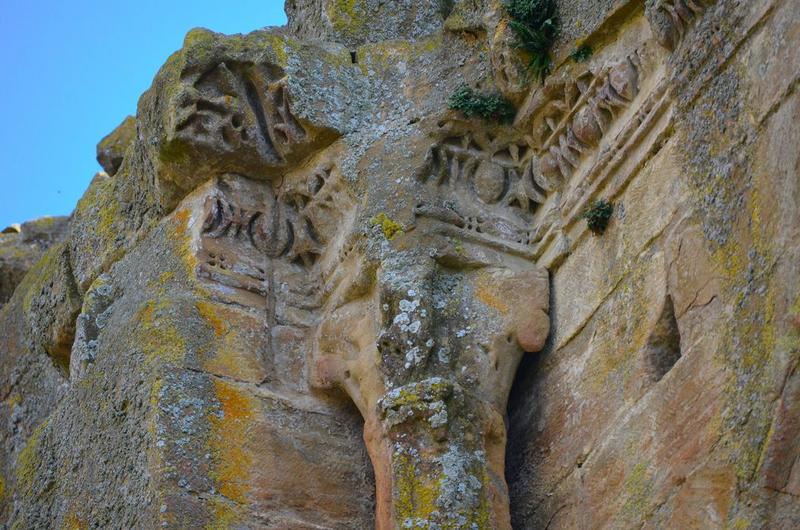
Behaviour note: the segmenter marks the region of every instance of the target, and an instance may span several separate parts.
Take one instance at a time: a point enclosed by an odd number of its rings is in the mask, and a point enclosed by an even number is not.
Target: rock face
[[[557,1],[563,32],[553,51],[553,72],[541,83],[527,76],[501,1],[407,2],[288,0],[289,25],[231,37],[193,29],[141,98],[135,120],[127,120],[97,147],[105,172],[95,177],[60,237],[29,224],[0,237],[0,252],[10,254],[23,243],[45,255],[24,262],[4,289],[0,314],[0,519],[12,528],[460,528],[795,528],[800,526],[800,264],[799,95],[800,5],[789,0]],[[448,97],[462,85],[501,93],[519,107],[512,124],[468,118],[448,108]],[[581,215],[597,198],[612,202],[615,211],[605,232],[592,233]],[[593,55],[577,63],[573,38],[592,46]]]
[[[114,131],[100,141],[97,146],[97,161],[108,175],[114,176],[119,169],[123,161],[127,149],[132,144],[136,134],[136,121],[134,117],[128,116]]]
[[[24,276],[36,263],[48,248],[63,241],[67,235],[69,218],[65,217],[46,217],[32,221],[7,227],[0,235],[0,308],[9,300]]]

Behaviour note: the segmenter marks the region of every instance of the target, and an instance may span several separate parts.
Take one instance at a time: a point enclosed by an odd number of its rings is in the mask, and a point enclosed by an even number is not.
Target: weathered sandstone
[[[530,75],[502,1],[287,0],[288,26],[229,36],[195,28],[162,67],[131,118],[97,145],[102,166],[63,230],[38,230],[33,224],[0,236],[0,441],[0,520],[10,528],[267,528],[278,529],[797,528],[800,524],[800,153],[800,5],[790,0],[557,0],[561,29],[552,52],[552,71],[541,82]],[[509,123],[468,117],[450,108],[450,96],[463,85],[509,99],[517,113]],[[591,231],[582,215],[601,198],[614,206],[608,229]]]

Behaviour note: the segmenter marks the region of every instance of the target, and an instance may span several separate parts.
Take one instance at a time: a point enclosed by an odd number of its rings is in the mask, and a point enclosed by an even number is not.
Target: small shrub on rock
[[[588,227],[594,234],[599,235],[603,234],[607,228],[614,211],[613,205],[608,201],[600,199],[601,200],[593,200],[588,207],[583,213],[582,216],[587,222]]]

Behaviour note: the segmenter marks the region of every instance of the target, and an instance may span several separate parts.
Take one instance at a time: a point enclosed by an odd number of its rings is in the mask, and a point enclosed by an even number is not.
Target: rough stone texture
[[[800,40],[800,6],[788,0],[558,1],[562,27],[551,74],[541,85],[527,76],[500,1],[404,2],[297,0],[285,3],[290,25],[231,37],[192,29],[140,100],[137,115],[100,143],[108,174],[99,173],[78,205],[62,241],[29,225],[0,237],[0,249],[52,244],[0,311],[0,518],[11,528],[503,528],[795,528],[800,526],[800,291],[798,44]],[[447,98],[462,84],[505,94],[519,106],[513,125],[467,119],[448,108]],[[604,234],[592,234],[580,214],[598,197],[614,202],[614,215]],[[586,63],[568,57],[584,41],[595,50]]]
[[[442,27],[444,19],[452,8],[453,0],[399,0],[392,2],[377,0],[286,0],[285,9],[289,19],[289,30],[300,38],[338,42],[352,49],[367,43],[397,40],[413,40],[431,35]]]
[[[108,175],[113,176],[117,173],[121,165],[128,147],[132,144],[136,134],[136,121],[134,117],[128,116],[117,128],[99,142],[96,149],[97,153],[97,161]]]
[[[45,217],[18,225],[13,225],[4,230],[0,237],[0,308],[8,301],[26,273],[31,269],[49,247],[63,241],[67,234],[69,218],[65,217]]]

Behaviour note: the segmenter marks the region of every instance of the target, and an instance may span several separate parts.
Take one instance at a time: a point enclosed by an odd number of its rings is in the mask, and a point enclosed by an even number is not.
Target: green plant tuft
[[[554,0],[507,0],[504,5],[507,12],[511,19],[510,25],[517,37],[516,46],[528,54],[530,58],[528,66],[531,72],[541,81],[549,74],[552,66],[552,60],[550,54],[553,45],[558,35],[559,27],[556,5]]]
[[[593,52],[592,47],[586,44],[582,44],[576,48],[570,56],[573,61],[580,63],[585,62],[592,56]]]
[[[604,233],[607,228],[614,211],[614,206],[606,200],[601,199],[599,200],[593,200],[582,214],[582,218],[586,219],[588,227],[594,234],[599,235]]]
[[[480,94],[467,85],[462,85],[454,92],[449,101],[449,108],[460,111],[467,117],[479,116],[487,120],[491,120],[499,122],[508,122],[512,120],[516,113],[516,109],[512,103],[499,94]]]

